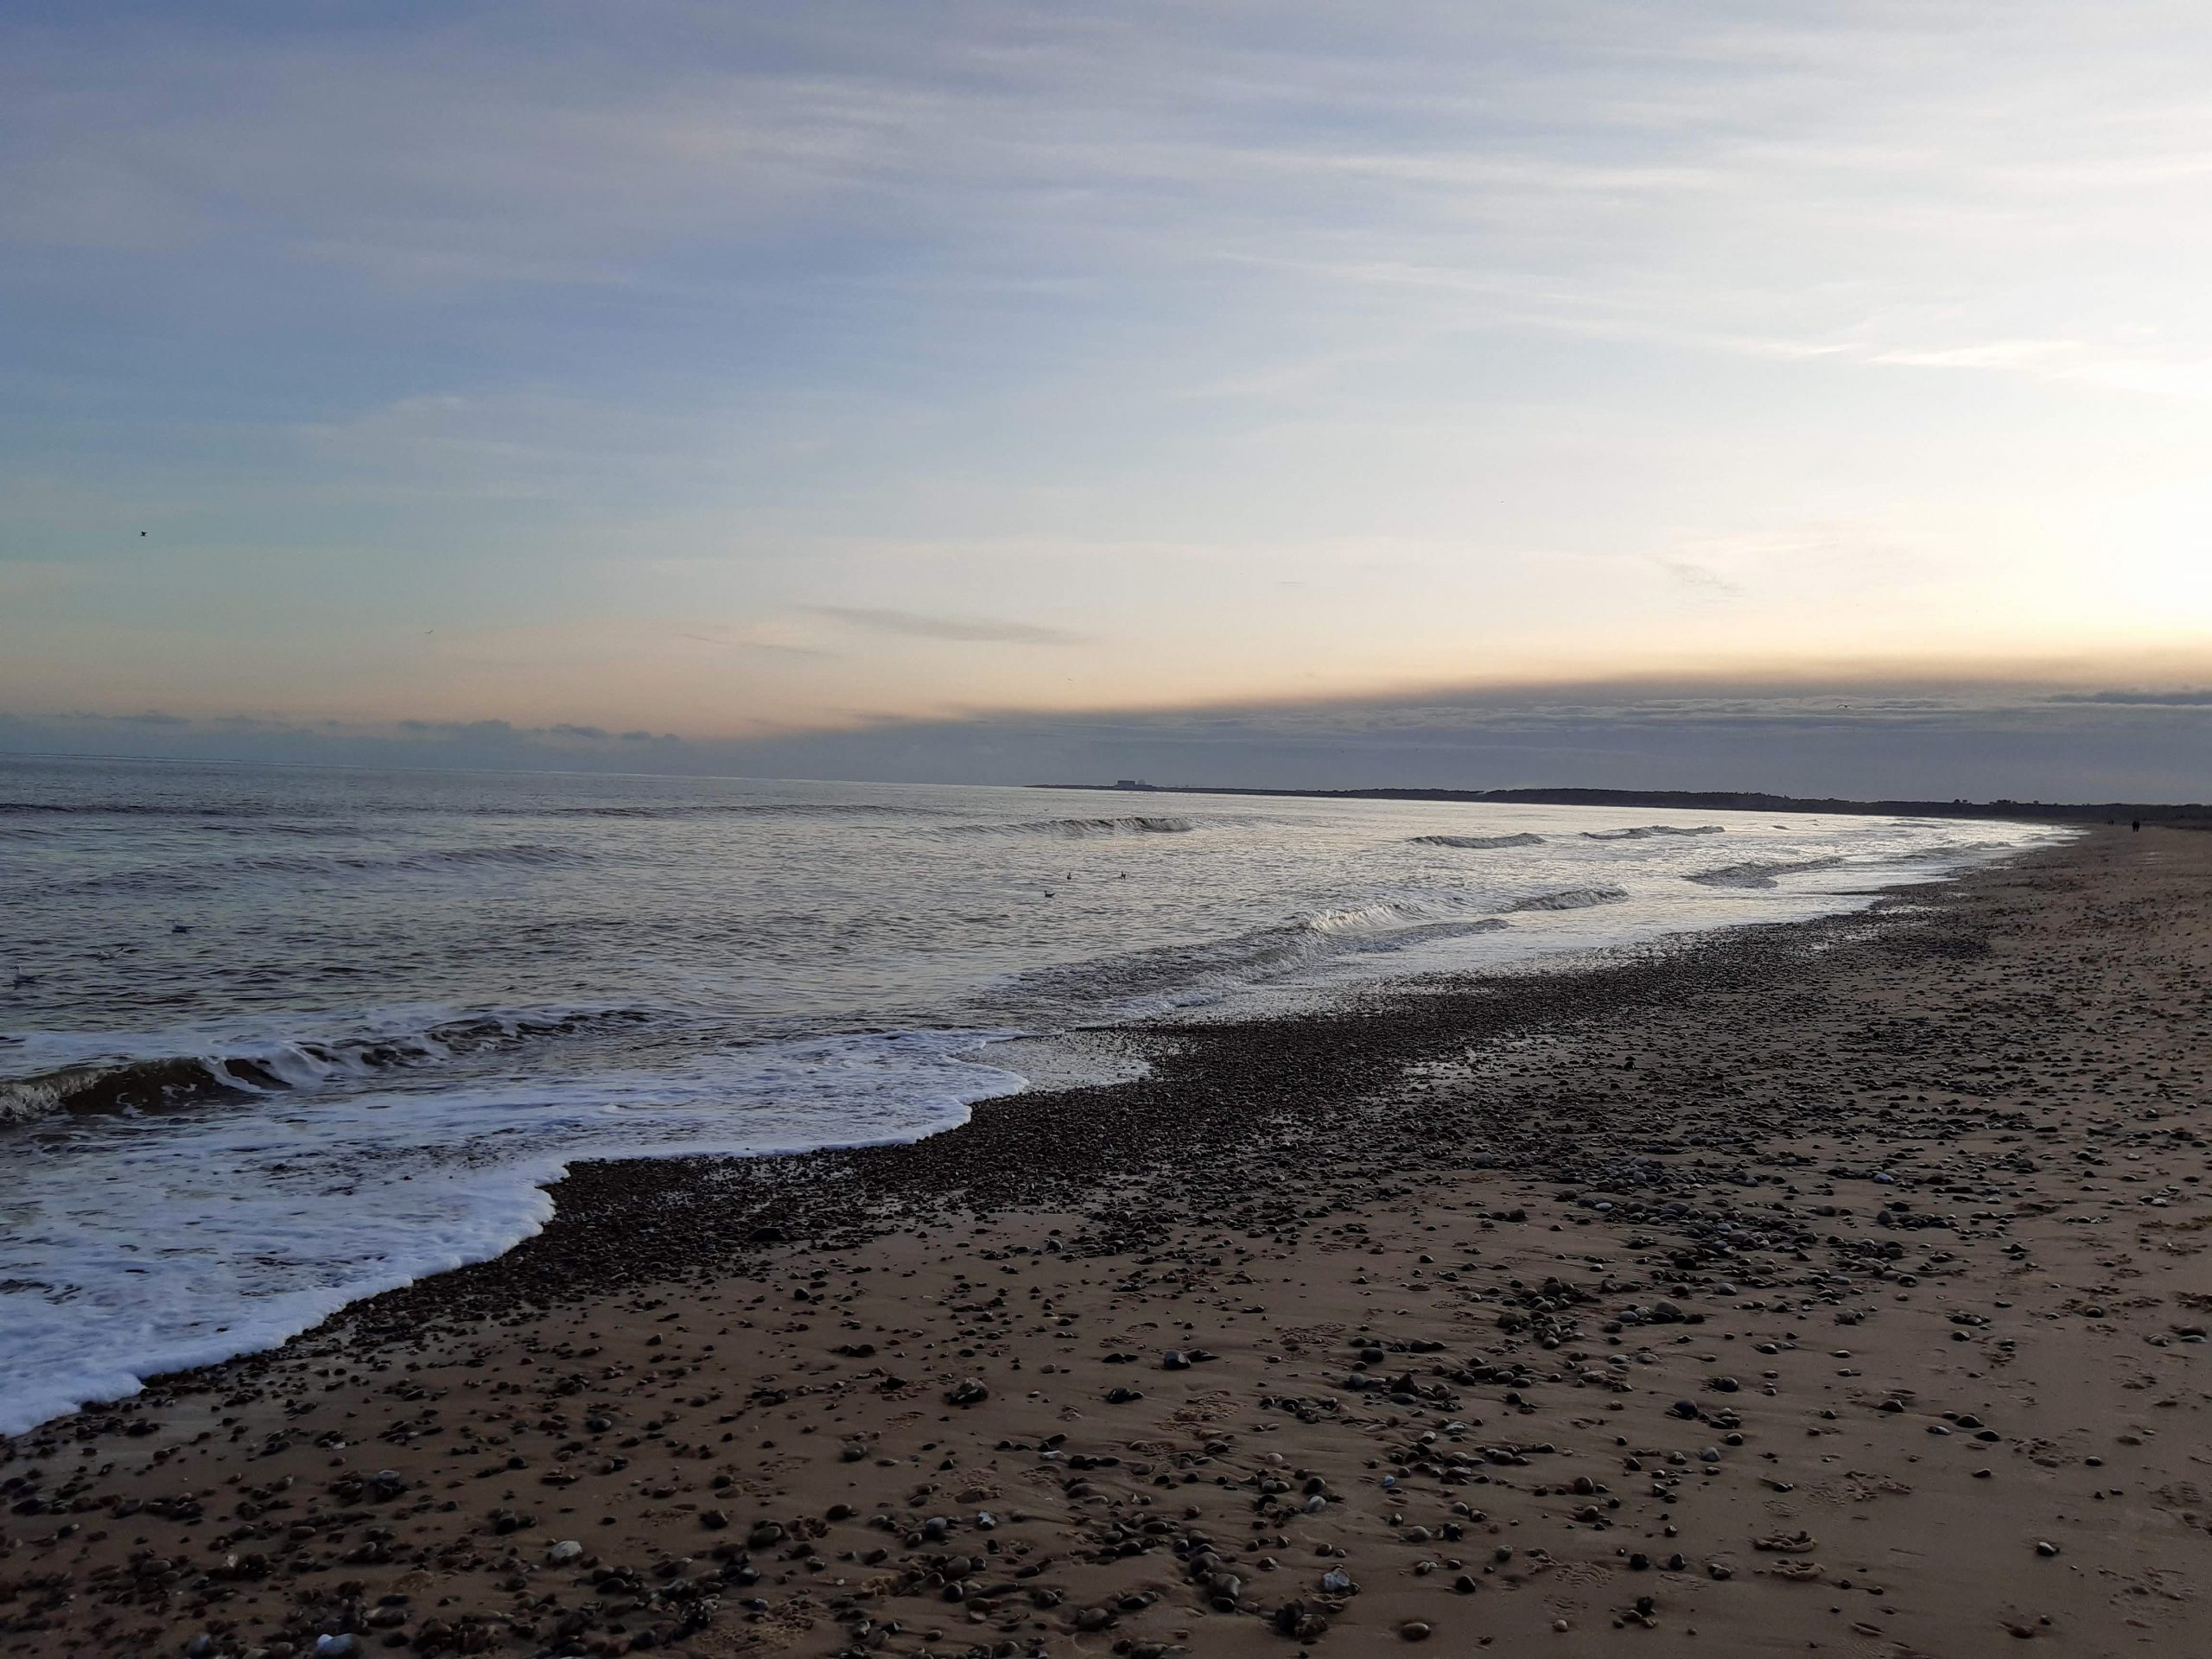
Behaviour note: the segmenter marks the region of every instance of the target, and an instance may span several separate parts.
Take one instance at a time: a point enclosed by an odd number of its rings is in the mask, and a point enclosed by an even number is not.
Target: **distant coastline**
[[[1643,791],[1561,787],[1465,790],[1399,787],[1316,790],[1205,785],[1154,785],[1134,779],[1109,784],[1081,783],[1037,784],[1031,787],[1125,793],[1198,794],[1300,798],[1462,802],[1476,804],[1909,816],[2035,822],[2112,823],[2137,821],[2190,827],[2212,827],[2212,804],[2067,803],[1908,799],[1873,800],[1796,797],[1766,792],[1720,791]]]

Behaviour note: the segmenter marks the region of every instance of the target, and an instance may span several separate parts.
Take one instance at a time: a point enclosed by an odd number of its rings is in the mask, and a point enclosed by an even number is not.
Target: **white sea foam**
[[[931,1031],[761,1045],[702,1058],[688,1070],[479,1083],[463,1088],[275,1097],[252,1113],[204,1112],[149,1124],[103,1123],[65,1143],[13,1146],[0,1243],[0,1325],[9,1335],[0,1369],[0,1433],[17,1433],[63,1410],[133,1393],[145,1377],[272,1346],[358,1299],[502,1252],[540,1229],[552,1213],[544,1187],[578,1159],[711,1154],[749,1155],[911,1141],[963,1122],[974,1101],[1023,1087],[1017,1074],[965,1058],[1003,1033]],[[98,1157],[83,1156],[92,1135],[105,1139]]]

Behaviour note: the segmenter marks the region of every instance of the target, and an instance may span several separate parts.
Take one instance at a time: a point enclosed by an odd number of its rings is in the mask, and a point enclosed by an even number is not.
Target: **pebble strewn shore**
[[[625,1163],[576,1170],[548,1231],[503,1258],[368,1302],[276,1352],[189,1375],[0,1446],[0,1648],[25,1654],[518,1654],[1357,1655],[1411,1641],[1461,1653],[1974,1655],[2041,1641],[2069,1656],[2194,1652],[2212,1543],[2212,1446],[2206,1435],[2205,1027],[2212,1017],[2211,836],[2122,830],[1910,894],[1866,917],[1739,933],[1580,971],[1497,982],[1294,1020],[1128,1036],[1156,1060],[1142,1082],[985,1103],[969,1126],[914,1146],[753,1163]]]

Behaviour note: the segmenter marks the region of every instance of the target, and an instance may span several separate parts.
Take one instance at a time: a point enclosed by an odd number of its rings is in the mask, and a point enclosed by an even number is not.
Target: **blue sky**
[[[2030,772],[2080,759],[2050,695],[2210,684],[2212,108],[2201,95],[2212,16],[2183,4],[1622,4],[696,5],[9,7],[0,20],[0,709],[31,744],[137,715],[404,745],[450,728],[651,729],[713,754],[817,754],[815,733],[900,731],[906,765],[981,766],[948,732],[1084,715],[1186,721],[1189,710],[1414,707],[1618,679],[1609,707],[1633,711],[1650,676],[1730,686],[1944,684],[1960,710],[2017,707],[2051,723]],[[2099,720],[2194,721],[2189,703],[2106,705]],[[1264,743],[1221,764],[1275,766]]]

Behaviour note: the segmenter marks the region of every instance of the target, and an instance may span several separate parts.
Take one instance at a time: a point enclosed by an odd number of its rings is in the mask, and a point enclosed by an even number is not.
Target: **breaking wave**
[[[441,804],[379,800],[366,804],[367,813],[378,817],[458,817],[474,819],[666,819],[715,817],[943,817],[944,808],[861,802],[649,802],[550,805],[494,804],[457,809]],[[305,830],[307,824],[268,824],[270,819],[332,820],[352,828],[352,821],[308,803],[226,798],[194,801],[41,801],[0,800],[0,821],[76,817],[251,821],[256,830]]]
[[[1661,824],[1633,827],[1613,830],[1580,832],[1585,838],[1600,841],[1640,840],[1669,836],[1692,836],[1726,833],[1724,825],[1706,825],[1682,827]]]
[[[1688,875],[1684,879],[1706,887],[1750,889],[1770,889],[1777,887],[1778,876],[1837,868],[1845,862],[1840,855],[1792,861],[1750,861]]]
[[[1192,833],[1198,826],[1189,818],[1169,817],[1130,816],[1109,817],[1065,818],[1007,823],[969,823],[946,827],[943,833],[955,836],[1022,836],[1077,839],[1121,836]]]
[[[1942,861],[1986,852],[2009,849],[2012,843],[1995,841],[1970,841],[1945,843],[1891,855],[1876,861],[1883,864],[1903,865]]]
[[[286,877],[305,879],[347,879],[404,873],[433,875],[493,868],[550,868],[592,864],[600,855],[583,849],[532,843],[513,843],[424,849],[393,855],[286,852],[251,855],[188,866],[157,866],[102,873],[67,885],[60,890],[77,894],[107,890],[156,893],[182,893],[219,890],[232,878]]]
[[[162,802],[67,802],[0,801],[0,816],[104,816],[143,817],[207,817],[222,816],[257,816],[268,810],[253,804],[241,803],[223,804]]]
[[[192,1044],[176,1038],[109,1040],[110,1050],[190,1048],[191,1052],[85,1054],[28,1076],[0,1079],[0,1126],[60,1114],[144,1114],[270,1094],[303,1091],[434,1065],[464,1055],[519,1046],[531,1039],[594,1028],[643,1023],[655,1017],[639,1009],[543,1009],[491,1012],[330,1037],[238,1038]],[[27,1039],[35,1048],[65,1045],[84,1048],[87,1039],[33,1037]]]
[[[483,817],[626,819],[658,820],[710,817],[833,818],[858,817],[931,817],[945,816],[942,809],[868,803],[802,802],[708,802],[690,803],[596,804],[540,808],[505,806],[478,810],[470,816]]]
[[[1420,836],[1410,838],[1410,844],[1433,846],[1465,849],[1489,849],[1543,844],[1544,836],[1525,832],[1517,834],[1488,836],[1437,834]]]
[[[1563,889],[1517,900],[1504,907],[1508,912],[1555,912],[1580,909],[1628,901],[1630,895],[1625,890],[1612,886]]]
[[[1414,946],[1500,931],[1510,924],[1472,902],[1405,899],[1317,912],[1280,925],[1221,937],[1151,947],[1108,957],[1034,969],[1011,977],[978,1001],[988,1009],[1001,996],[1033,1008],[1035,997],[1065,1001],[1090,1020],[1099,1017],[1102,1004],[1125,1015],[1141,1012],[1130,1004],[1185,1006],[1211,1001],[1236,987],[1271,982],[1345,957],[1384,955]]]

